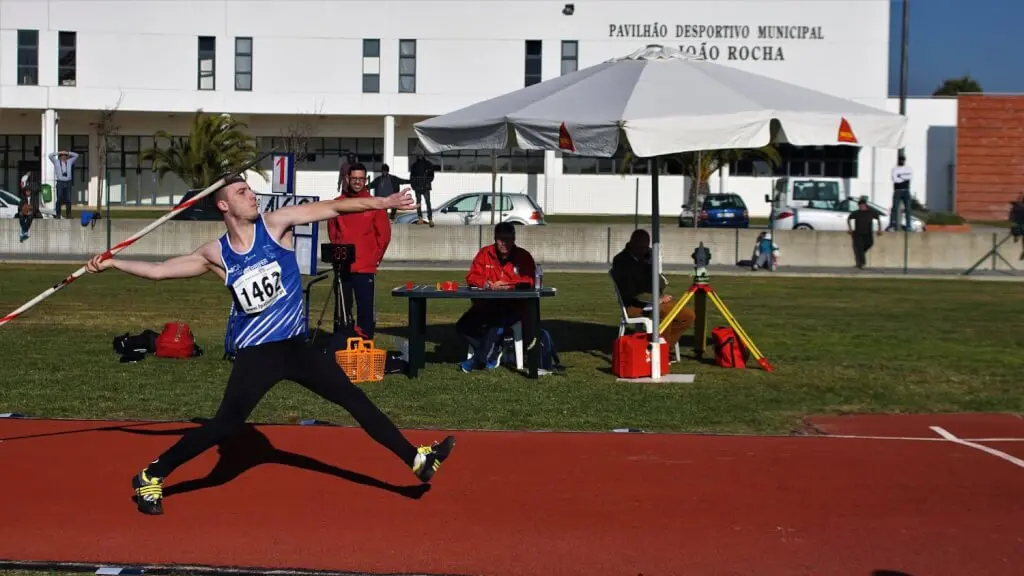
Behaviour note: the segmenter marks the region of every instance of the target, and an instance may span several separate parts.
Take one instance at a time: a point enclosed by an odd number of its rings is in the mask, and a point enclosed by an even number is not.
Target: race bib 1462
[[[281,282],[281,266],[276,262],[272,262],[254,269],[244,274],[232,284],[232,289],[241,307],[246,314],[256,314],[261,312],[287,293]]]

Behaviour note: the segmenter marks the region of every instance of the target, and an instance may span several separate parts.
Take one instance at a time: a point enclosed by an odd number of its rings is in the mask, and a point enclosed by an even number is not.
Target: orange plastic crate
[[[386,351],[375,347],[373,341],[357,337],[347,338],[347,344],[345,349],[338,350],[335,355],[336,361],[353,383],[370,382],[383,380],[385,368]]]

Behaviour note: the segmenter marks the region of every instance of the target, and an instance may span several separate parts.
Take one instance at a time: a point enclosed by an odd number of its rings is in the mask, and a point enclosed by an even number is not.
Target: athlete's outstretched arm
[[[161,280],[187,278],[199,276],[207,272],[212,271],[223,279],[224,273],[216,263],[216,241],[211,241],[190,254],[176,257],[157,263],[113,259],[101,260],[102,256],[98,255],[91,259],[87,265],[87,271],[91,273],[98,273],[110,268],[114,268],[135,276],[151,280]]]
[[[386,210],[390,209],[405,210],[415,208],[415,201],[409,193],[410,188],[406,188],[399,192],[386,197],[346,197],[295,206],[290,206],[264,214],[264,223],[278,235],[293,226],[307,224],[331,219],[343,213],[360,212],[371,210]]]

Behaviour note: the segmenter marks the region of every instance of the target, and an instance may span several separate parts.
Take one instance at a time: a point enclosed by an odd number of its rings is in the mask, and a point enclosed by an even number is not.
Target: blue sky
[[[979,82],[985,92],[1024,93],[1024,32],[1020,29],[1024,20],[1024,3],[1020,0],[911,0],[909,17],[908,96],[928,96],[947,78],[969,75]],[[899,92],[900,53],[903,0],[891,0],[890,37],[890,95],[897,96]]]

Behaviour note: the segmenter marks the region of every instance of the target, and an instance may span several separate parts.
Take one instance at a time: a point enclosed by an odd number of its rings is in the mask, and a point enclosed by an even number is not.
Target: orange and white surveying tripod
[[[659,329],[659,333],[664,333],[672,321],[689,302],[694,299],[695,322],[694,327],[694,351],[697,358],[702,358],[706,350],[707,308],[706,303],[709,298],[762,368],[769,373],[775,369],[760,352],[718,295],[708,282],[706,272],[702,271],[695,275],[694,282],[688,291],[662,320]]]

